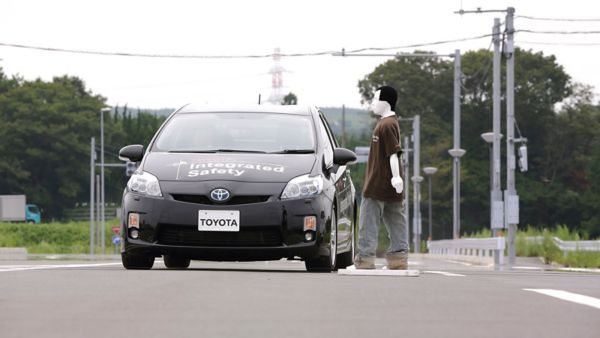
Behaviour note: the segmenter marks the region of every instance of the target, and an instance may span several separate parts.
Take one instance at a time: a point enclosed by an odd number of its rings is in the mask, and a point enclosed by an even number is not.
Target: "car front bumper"
[[[164,194],[164,197],[149,197],[126,191],[123,197],[122,252],[128,254],[140,254],[157,256],[173,254],[199,260],[238,261],[273,260],[283,258],[314,258],[324,253],[328,242],[326,226],[331,214],[331,200],[322,194],[306,199],[282,200],[276,195],[267,196],[265,201],[225,205],[213,204],[203,204],[204,201],[184,201],[176,194]],[[240,214],[240,232],[198,231],[198,214],[199,210],[238,210]],[[304,216],[317,216],[317,229],[311,241],[305,241]],[[128,213],[139,213],[138,239],[131,238],[131,230],[136,229],[128,227]]]

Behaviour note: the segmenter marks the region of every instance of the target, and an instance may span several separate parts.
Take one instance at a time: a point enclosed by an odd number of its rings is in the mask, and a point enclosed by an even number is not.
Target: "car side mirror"
[[[334,155],[333,160],[334,164],[343,166],[351,162],[353,162],[357,160],[356,154],[352,151],[344,148],[335,148],[334,151]]]
[[[141,145],[135,144],[137,145],[129,145],[124,147],[120,149],[119,154],[119,159],[123,161],[126,161],[137,162],[141,161],[144,155],[144,153],[143,146]]]

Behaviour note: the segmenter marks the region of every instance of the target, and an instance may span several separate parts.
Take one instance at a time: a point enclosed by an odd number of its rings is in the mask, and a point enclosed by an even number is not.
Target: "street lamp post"
[[[490,145],[490,211],[490,227],[495,238],[498,234],[498,229],[502,229],[503,225],[502,200],[502,195],[500,189],[499,175],[500,170],[499,159],[494,156],[494,150],[492,146],[494,142],[494,132],[488,132],[481,134],[483,140]],[[503,138],[503,134],[498,134],[498,142]]]
[[[460,125],[461,101],[460,97],[462,81],[461,80],[461,57],[460,50],[455,50],[454,67],[454,96],[453,119],[453,148],[448,151],[453,160],[453,239],[460,239],[460,159],[466,152],[466,150],[460,148]]]
[[[504,225],[504,204],[502,198],[502,194],[500,190],[500,162],[499,149],[493,149],[496,142],[496,148],[498,148],[499,143],[503,136],[502,134],[498,133],[497,138],[495,132],[488,132],[480,135],[484,141],[490,145],[489,150],[490,148],[490,226],[493,237],[498,237],[500,234],[500,229],[502,229]],[[500,256],[500,251],[495,250],[494,255],[495,264],[502,264],[504,258]]]
[[[433,238],[432,237],[432,187],[431,180],[432,176],[436,173],[438,169],[435,167],[424,167],[423,170],[425,174],[428,178],[428,185],[429,211],[428,209],[429,227],[428,239],[430,242]]]
[[[111,109],[107,107],[101,109],[100,114],[100,140],[101,138],[100,153],[101,170],[100,177],[100,200],[101,206],[100,210],[101,214],[100,220],[101,234],[101,240],[102,254],[105,254],[105,175],[104,146],[104,113],[110,113]]]

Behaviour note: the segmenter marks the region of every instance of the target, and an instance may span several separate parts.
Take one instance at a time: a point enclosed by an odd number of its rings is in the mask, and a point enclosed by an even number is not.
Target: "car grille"
[[[282,246],[282,237],[280,229],[276,228],[270,228],[242,229],[238,232],[220,232],[198,231],[195,227],[166,224],[160,224],[157,239],[159,244],[172,245],[197,246],[232,247],[250,247],[273,246]]]
[[[184,202],[200,204],[211,205],[230,205],[249,204],[266,202],[270,196],[236,196],[232,197],[229,201],[222,203],[218,203],[213,201],[205,195],[198,195],[176,194],[172,194],[172,196],[175,200]]]

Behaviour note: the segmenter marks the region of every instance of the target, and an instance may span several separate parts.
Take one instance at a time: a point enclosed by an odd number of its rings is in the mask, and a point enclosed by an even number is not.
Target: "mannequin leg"
[[[403,203],[401,202],[394,203],[385,203],[384,207],[383,216],[384,223],[387,229],[390,239],[390,244],[386,258],[388,269],[396,270],[397,269],[407,269],[408,265],[408,244],[406,240],[407,236],[406,236],[408,229],[405,221]]]
[[[374,260],[378,243],[378,228],[381,221],[383,209],[383,202],[372,199],[371,198],[363,197],[360,209],[359,230],[357,262],[358,260],[357,268],[362,260],[367,261],[366,265],[369,266],[373,265],[374,269]]]
[[[383,220],[389,235],[390,241],[390,245],[388,248],[388,253],[403,251],[409,252],[408,244],[405,238],[408,238],[407,233],[408,229],[405,220],[405,214],[403,206],[403,202],[394,202],[396,203],[385,202],[383,210]]]

